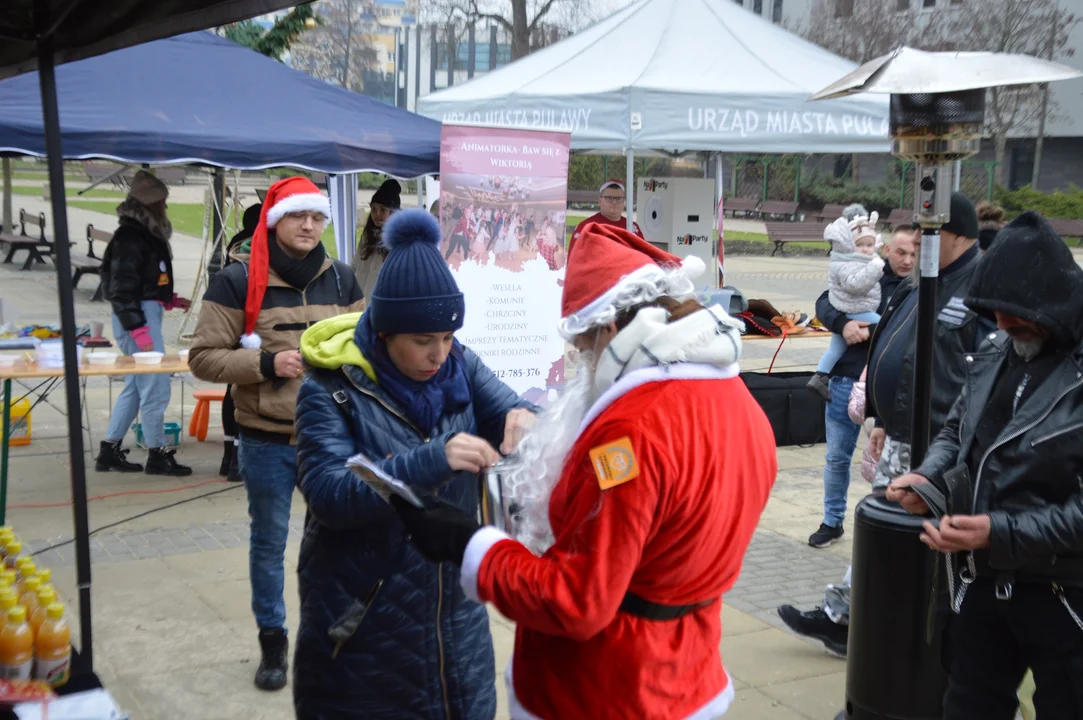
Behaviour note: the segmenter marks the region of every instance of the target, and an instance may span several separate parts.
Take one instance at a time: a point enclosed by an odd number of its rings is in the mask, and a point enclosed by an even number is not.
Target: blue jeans
[[[106,442],[117,443],[123,439],[140,413],[144,442],[147,448],[161,448],[165,446],[164,417],[170,398],[170,380],[168,374],[127,375],[125,386],[117,398],[112,410],[106,437]],[[141,304],[155,352],[165,352],[162,330],[163,308],[158,301],[145,300]],[[131,355],[141,350],[114,314],[112,318],[114,339],[124,355]]]
[[[829,346],[819,361],[817,368],[817,373],[830,373],[836,363],[845,353],[848,347],[844,337],[839,334],[832,334]],[[849,320],[868,323],[871,325],[879,322],[880,316],[874,312],[867,312],[863,313],[847,314]]]
[[[295,446],[248,437],[242,429],[238,447],[239,474],[244,481],[248,496],[250,521],[250,543],[249,556],[252,609],[259,628],[285,628],[286,614],[284,595],[284,558],[287,540],[292,498],[297,478]]]
[[[835,528],[842,526],[845,517],[852,460],[861,427],[853,422],[847,414],[847,407],[854,379],[845,377],[832,377],[829,382],[830,399],[825,410],[826,438],[827,449],[824,473],[824,523]]]

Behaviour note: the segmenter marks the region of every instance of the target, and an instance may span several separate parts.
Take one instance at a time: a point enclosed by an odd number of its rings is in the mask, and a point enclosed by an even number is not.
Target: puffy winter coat
[[[433,492],[471,514],[478,510],[478,476],[450,470],[443,450],[448,439],[456,433],[476,434],[496,446],[502,441],[506,413],[517,407],[533,408],[497,378],[472,351],[465,350],[466,370],[471,383],[473,402],[464,412],[442,417],[431,437],[422,437],[378,384],[378,378],[351,339],[359,313],[319,323],[303,335],[300,349],[310,367],[298,393],[296,421],[299,484],[308,508],[298,568],[302,614],[294,661],[294,698],[298,719],[364,718],[368,720],[489,720],[496,714],[494,655],[485,607],[464,597],[457,566],[429,564],[411,547],[396,512],[345,467],[346,459],[359,452],[383,461],[383,470],[422,491]],[[328,634],[353,622],[357,628],[339,633],[339,645]]]
[[[104,253],[100,272],[103,295],[111,304],[114,313],[125,330],[134,330],[147,324],[141,305],[144,300],[156,300],[165,303],[173,299],[174,287],[173,269],[169,244],[152,233],[145,227],[133,219],[122,216],[120,223]]]

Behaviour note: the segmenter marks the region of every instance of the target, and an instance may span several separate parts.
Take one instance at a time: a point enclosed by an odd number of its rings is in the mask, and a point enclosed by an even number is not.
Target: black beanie
[[[943,225],[941,229],[971,240],[979,240],[980,225],[976,209],[969,199],[959,192],[954,192],[951,197],[949,222]]]
[[[378,189],[371,199],[371,203],[377,203],[395,210],[401,208],[401,198],[400,200],[401,186],[395,179],[388,179]]]
[[[971,280],[965,304],[976,312],[989,316],[998,311],[1041,325],[1047,329],[1062,343],[1073,345],[1083,339],[1083,270],[1076,262],[1071,252],[1043,216],[1028,210],[1002,229],[979,263]]]

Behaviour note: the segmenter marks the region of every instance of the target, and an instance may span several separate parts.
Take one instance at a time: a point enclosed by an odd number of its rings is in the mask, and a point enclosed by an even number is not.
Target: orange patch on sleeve
[[[639,476],[640,470],[629,436],[591,449],[589,455],[601,489],[608,489],[632,480]]]

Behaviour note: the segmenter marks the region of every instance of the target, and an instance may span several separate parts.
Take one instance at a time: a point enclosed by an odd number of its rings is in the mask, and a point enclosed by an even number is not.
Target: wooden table
[[[31,409],[43,401],[64,376],[64,367],[39,367],[36,363],[18,359],[13,367],[0,367],[0,378],[3,382],[2,435],[0,439],[0,526],[4,523],[6,516],[6,501],[8,480],[9,442],[11,431],[10,413],[12,402],[12,380],[45,380],[45,390],[41,392]],[[188,373],[187,359],[176,355],[166,355],[160,364],[150,365],[136,364],[131,356],[119,356],[114,365],[89,365],[86,360],[88,353],[84,353],[78,375],[84,382],[84,392],[83,405],[86,406],[85,387],[85,377],[121,377],[131,375]]]

